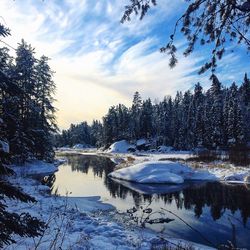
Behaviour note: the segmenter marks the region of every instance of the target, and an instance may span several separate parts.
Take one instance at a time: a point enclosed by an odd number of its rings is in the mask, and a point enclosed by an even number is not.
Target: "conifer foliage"
[[[203,91],[202,87],[199,82],[194,86],[194,91],[178,92],[175,97],[167,96],[160,102],[152,104],[151,99],[143,100],[138,91],[134,94],[131,107],[128,108],[121,104],[111,107],[101,122],[96,121],[90,126],[85,122],[78,125],[71,125],[70,130],[64,130],[61,135],[57,136],[57,146],[62,146],[67,145],[72,146],[76,143],[96,142],[92,145],[107,147],[115,141],[124,139],[133,142],[141,138],[147,138],[159,145],[165,145],[172,146],[177,149],[188,150],[198,147],[205,147],[208,149],[216,149],[221,148],[228,149],[245,147],[250,140],[250,132],[249,128],[250,120],[250,81],[246,74],[243,82],[239,87],[234,83],[228,87],[224,87],[216,76],[212,74],[211,81],[211,86],[207,91]],[[81,133],[80,127],[84,127],[87,134]],[[76,142],[74,138],[78,138]]]
[[[15,174],[10,167],[10,163],[22,163],[27,160],[35,158],[50,161],[53,159],[53,153],[51,137],[51,133],[56,131],[55,116],[55,109],[53,105],[53,94],[55,89],[55,85],[52,79],[53,73],[48,64],[48,58],[42,57],[36,60],[34,49],[22,40],[17,49],[15,58],[11,57],[7,48],[0,47],[0,229],[0,249],[5,244],[9,244],[15,242],[14,237],[15,234],[25,237],[32,237],[40,235],[45,228],[45,224],[28,213],[16,213],[10,212],[6,204],[5,199],[17,199],[23,202],[36,202],[34,198],[26,194],[20,189],[7,181],[6,176]],[[0,38],[9,35],[9,30],[0,24]]]
[[[48,58],[43,55],[40,59],[36,59],[34,49],[24,41],[22,40],[16,51],[16,58],[12,58],[8,53],[7,48],[0,48],[0,59],[1,63],[0,68],[1,79],[0,86],[0,117],[3,121],[5,125],[5,132],[7,140],[10,144],[11,157],[13,161],[19,162],[23,162],[28,159],[34,157],[39,159],[48,161],[53,159],[53,150],[51,140],[51,133],[55,132],[57,128],[55,121],[55,108],[53,105],[53,96],[55,89],[55,85],[52,79],[53,73],[48,64]]]

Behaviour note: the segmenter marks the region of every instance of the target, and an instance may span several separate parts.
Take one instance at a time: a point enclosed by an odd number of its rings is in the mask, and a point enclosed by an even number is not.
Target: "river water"
[[[155,231],[174,237],[188,240],[208,245],[212,243],[215,245],[224,244],[230,241],[236,243],[237,247],[244,247],[250,250],[250,187],[243,185],[230,185],[214,182],[203,183],[195,182],[189,182],[182,185],[149,185],[132,183],[114,180],[108,177],[108,174],[114,170],[115,165],[109,158],[95,155],[74,155],[67,155],[67,162],[59,167],[59,171],[51,178],[52,193],[77,197],[100,196],[102,201],[114,205],[118,211],[123,212],[129,211],[129,215],[134,223],[148,227]]]

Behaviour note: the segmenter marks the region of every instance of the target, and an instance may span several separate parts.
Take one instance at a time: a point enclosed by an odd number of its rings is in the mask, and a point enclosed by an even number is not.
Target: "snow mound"
[[[207,171],[196,171],[186,165],[170,161],[155,161],[157,162],[151,161],[153,162],[146,162],[137,164],[130,167],[117,170],[109,174],[109,176],[115,178],[134,182],[143,183],[167,183],[182,184],[186,180],[207,180],[211,181],[217,180],[216,176],[212,174]]]
[[[87,146],[83,144],[77,144],[72,147],[74,149],[83,149]]]
[[[136,141],[136,146],[141,146],[147,144],[147,140],[145,139],[140,139]]]
[[[108,148],[107,152],[110,153],[126,153],[130,151],[130,150],[134,151],[135,150],[135,146],[129,143],[125,140],[120,140],[122,141],[118,141],[114,143]]]
[[[89,146],[85,144],[75,144],[73,147],[73,149],[84,149],[89,148]]]
[[[34,161],[28,162],[27,162],[23,165],[14,165],[13,168],[15,172],[20,174],[23,175],[47,175],[52,174],[58,170],[58,167],[51,163],[47,163],[43,161],[35,160]]]
[[[0,141],[0,150],[6,153],[9,153],[9,144],[8,143],[1,140]]]
[[[163,153],[167,153],[173,150],[173,147],[169,146],[165,146],[164,145],[160,146],[156,149],[160,152]]]

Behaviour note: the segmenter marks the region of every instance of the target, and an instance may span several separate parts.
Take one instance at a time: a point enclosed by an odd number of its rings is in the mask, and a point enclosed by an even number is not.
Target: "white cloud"
[[[192,88],[195,83],[202,79],[195,72],[203,58],[195,53],[187,58],[179,57],[179,63],[175,69],[170,70],[168,66],[168,58],[166,54],[160,54],[156,48],[164,44],[157,37],[156,33],[153,37],[150,33],[155,26],[166,19],[171,19],[181,7],[182,0],[174,1],[158,0],[158,6],[152,10],[143,21],[136,20],[123,25],[119,23],[125,4],[129,1],[111,0],[94,1],[80,0],[66,0],[58,2],[54,1],[38,1],[26,0],[21,2],[4,0],[0,2],[0,7],[7,25],[12,29],[12,36],[4,40],[15,47],[22,37],[36,48],[37,56],[44,54],[52,58],[51,63],[52,69],[56,71],[55,78],[57,89],[58,122],[60,127],[67,127],[71,122],[90,121],[94,118],[101,118],[107,111],[110,105],[121,103],[129,104],[133,93],[137,90],[145,97],[161,98],[165,95],[173,94],[178,90],[186,90]],[[179,41],[179,46],[183,47],[183,41]],[[164,25],[161,30],[166,30]]]

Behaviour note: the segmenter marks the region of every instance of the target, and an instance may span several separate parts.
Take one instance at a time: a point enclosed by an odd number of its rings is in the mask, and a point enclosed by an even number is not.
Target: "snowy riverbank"
[[[35,197],[38,203],[25,203],[15,200],[7,200],[7,204],[12,211],[17,213],[28,212],[33,215],[46,222],[47,228],[41,237],[31,238],[22,238],[18,236],[13,237],[17,243],[6,247],[5,249],[99,249],[150,249],[155,242],[163,242],[156,233],[149,230],[139,228],[132,226],[127,226],[118,222],[112,221],[112,216],[106,212],[103,216],[101,211],[110,211],[114,209],[111,205],[105,204],[99,201],[99,197],[81,198],[75,198],[51,196],[49,187],[41,184],[38,180],[33,179],[34,174],[44,175],[55,172],[58,168],[54,165],[36,161],[27,164],[25,170],[20,166],[14,166],[13,169],[17,172],[16,176],[9,178],[11,182],[20,187],[27,193]],[[168,238],[164,240],[164,244],[168,244],[172,247],[179,244],[188,246],[192,245],[196,249],[211,249],[211,248],[177,239]]]
[[[59,155],[68,154],[98,155],[108,157],[115,163],[117,164],[117,169],[124,168],[145,162],[154,162],[167,160],[180,162],[192,167],[196,169],[196,170],[207,171],[217,179],[218,181],[230,183],[237,183],[250,184],[250,177],[247,181],[247,176],[250,176],[250,170],[249,165],[248,167],[238,166],[225,161],[219,160],[204,163],[200,161],[190,160],[191,159],[195,159],[195,156],[192,151],[174,151],[172,150],[168,152],[148,152],[144,151],[131,153],[127,152],[124,153],[124,148],[122,147],[116,151],[112,152],[111,153],[109,149],[105,151],[94,149],[76,150],[69,148],[63,148],[58,151]]]

